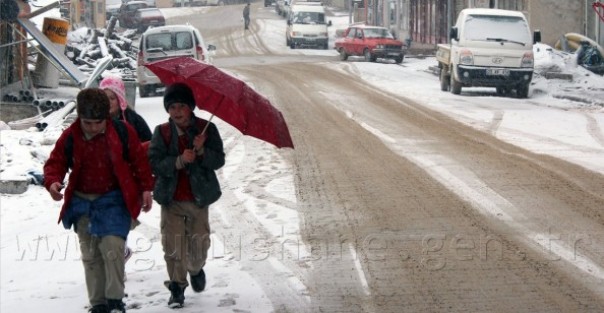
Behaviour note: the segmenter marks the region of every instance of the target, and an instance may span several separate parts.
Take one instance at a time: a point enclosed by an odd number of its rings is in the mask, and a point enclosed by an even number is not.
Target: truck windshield
[[[325,18],[323,13],[315,12],[296,12],[293,18],[293,22],[297,24],[325,24]]]
[[[481,41],[493,41],[493,38],[498,39],[497,42],[531,43],[529,28],[525,20],[520,17],[508,16],[480,15],[472,15],[466,19],[464,27],[464,37],[466,40]]]

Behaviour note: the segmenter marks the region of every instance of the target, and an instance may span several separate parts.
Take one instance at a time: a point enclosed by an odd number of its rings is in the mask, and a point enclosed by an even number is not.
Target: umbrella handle
[[[210,124],[211,121],[214,116],[214,114],[212,114],[208,120],[208,124],[207,122],[204,128],[201,133],[201,134],[205,134],[205,133],[207,129]]]
[[[205,134],[205,133],[207,129],[210,124],[211,121],[214,116],[214,114],[212,114],[208,120],[208,121],[204,127],[204,128],[201,133],[201,135]],[[192,149],[195,151],[196,153],[196,149]]]

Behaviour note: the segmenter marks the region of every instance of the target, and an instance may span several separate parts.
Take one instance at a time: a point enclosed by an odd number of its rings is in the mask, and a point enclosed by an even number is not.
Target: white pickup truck
[[[463,9],[459,14],[456,24],[450,30],[450,44],[438,44],[436,56],[439,65],[441,90],[446,91],[450,89],[453,94],[460,94],[463,87],[495,87],[498,94],[504,95],[515,89],[518,98],[524,98],[528,97],[530,83],[532,79],[534,65],[533,44],[540,41],[541,34],[536,30],[532,35],[526,18],[521,12],[496,9]]]

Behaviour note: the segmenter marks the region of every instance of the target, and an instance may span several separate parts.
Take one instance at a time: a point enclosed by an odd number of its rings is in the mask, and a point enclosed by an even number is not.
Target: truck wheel
[[[404,56],[401,56],[394,59],[394,60],[396,64],[401,64],[403,62]]]
[[[496,87],[496,91],[498,95],[503,96],[505,96],[509,91],[509,89],[505,87]]]
[[[529,85],[527,84],[525,85],[521,85],[516,88],[516,93],[518,98],[526,98],[528,97],[529,89]]]
[[[369,50],[370,49],[365,49],[363,55],[364,53],[364,58],[366,62],[375,62],[376,58],[372,56]]]
[[[348,59],[348,56],[344,49],[345,48],[341,48],[339,52],[340,52],[340,60],[345,61]]]
[[[460,81],[459,83],[453,76],[454,75],[450,75],[450,81],[451,91],[453,94],[458,95],[460,94],[462,89],[462,85]]]
[[[441,91],[449,91],[450,87],[450,78],[447,74],[447,70],[444,68],[443,67],[440,71],[440,81]]]
[[[295,49],[296,47],[296,45],[294,41],[292,40],[290,40],[290,47],[291,49]]]

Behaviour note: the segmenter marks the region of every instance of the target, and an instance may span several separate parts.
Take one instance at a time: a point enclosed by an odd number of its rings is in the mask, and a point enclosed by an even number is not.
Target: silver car
[[[211,63],[211,59],[210,52],[215,50],[216,46],[210,45],[206,46],[203,40],[201,33],[194,27],[190,25],[169,25],[159,27],[151,28],[144,32],[140,39],[139,46],[139,51],[137,59],[137,77],[140,97],[146,97],[152,94],[159,94],[163,93],[164,86],[160,81],[158,77],[145,67],[147,63],[163,59],[176,57],[187,56],[206,62]]]

